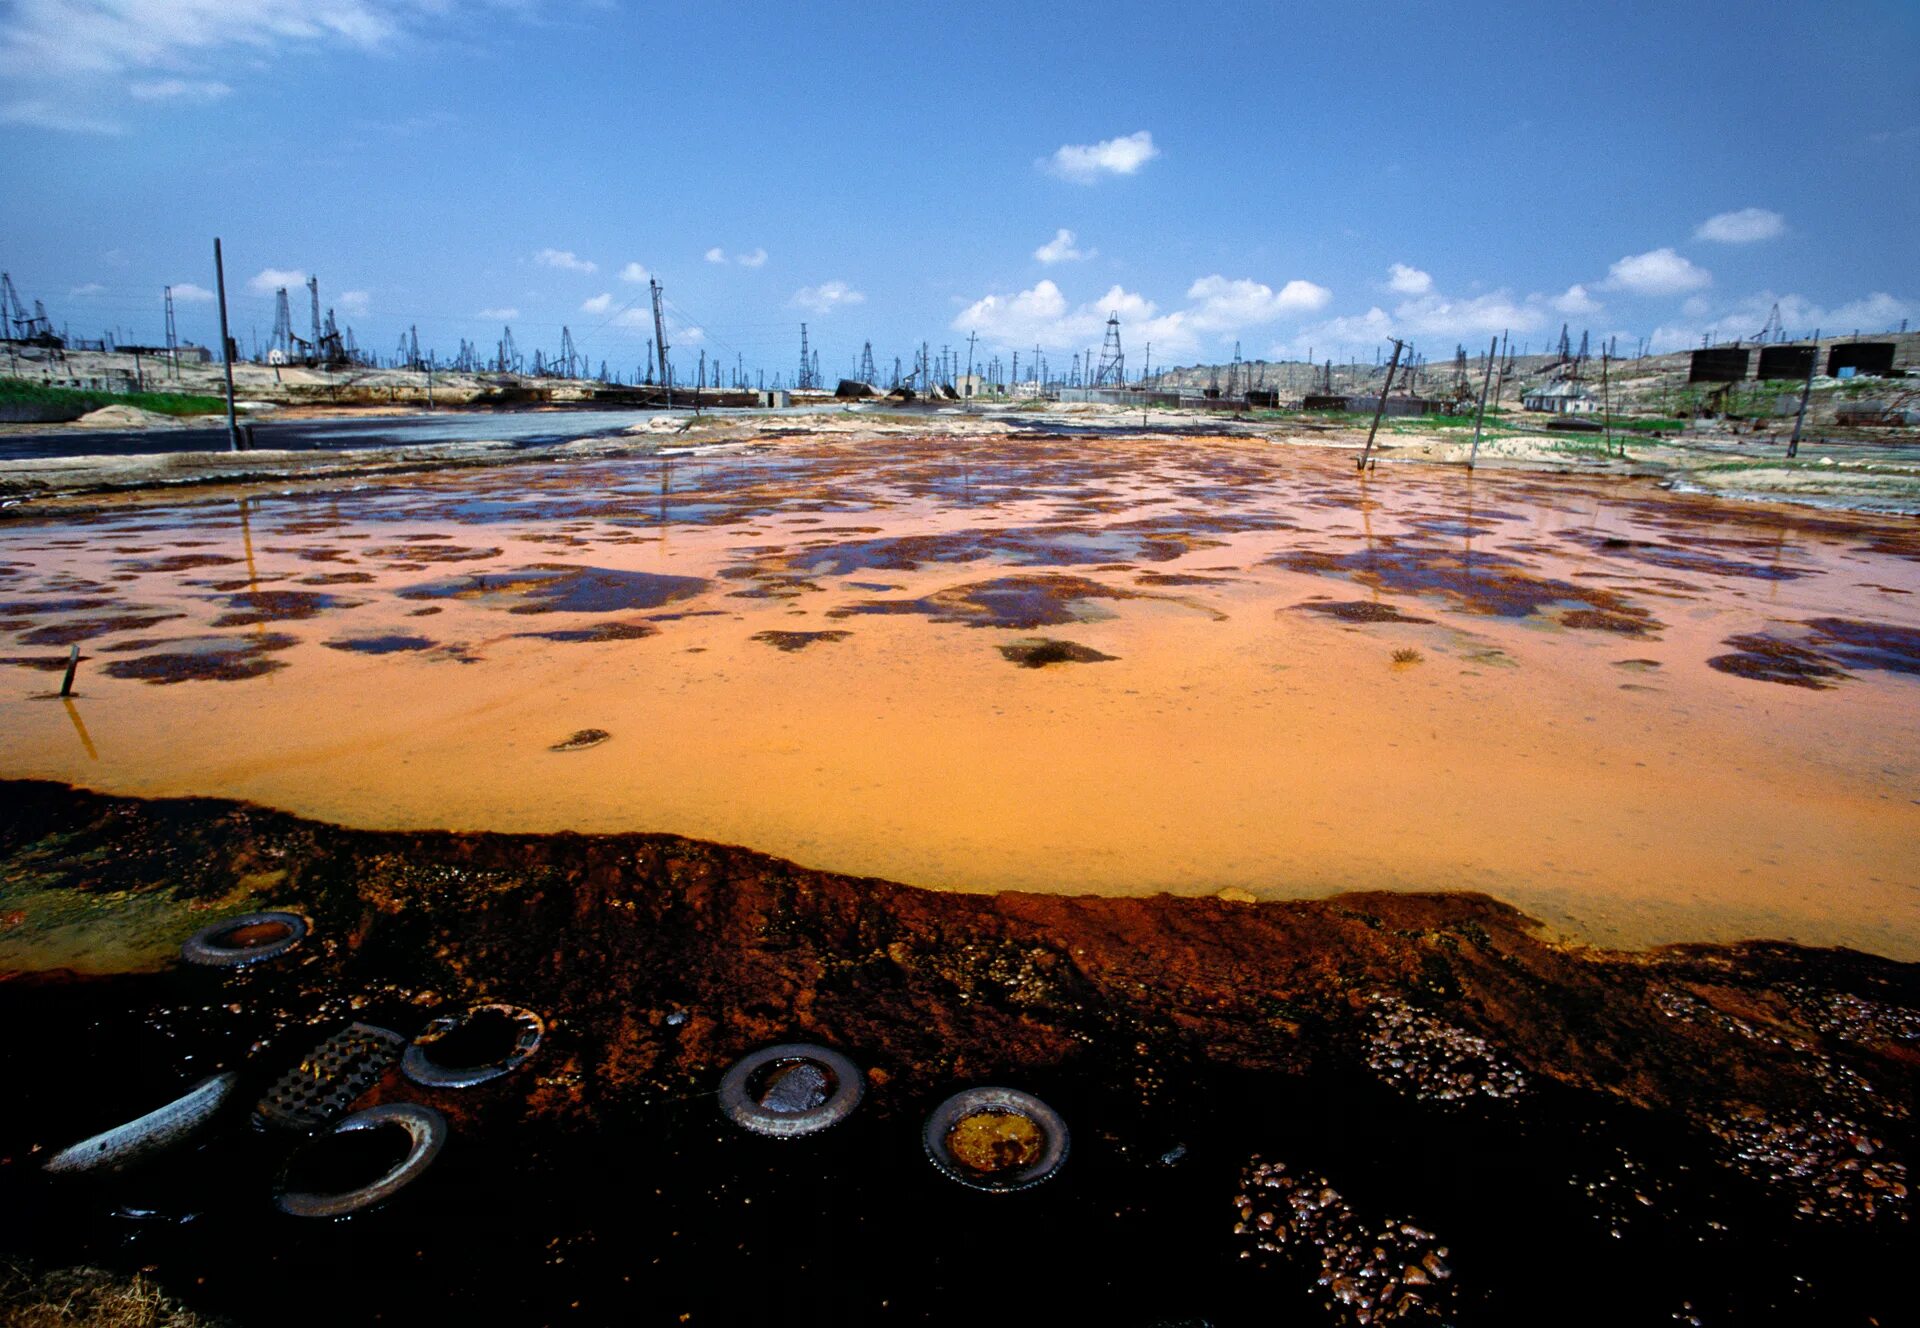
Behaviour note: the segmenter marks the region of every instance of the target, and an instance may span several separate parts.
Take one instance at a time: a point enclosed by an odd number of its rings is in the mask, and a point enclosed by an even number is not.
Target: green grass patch
[[[175,416],[188,416],[218,413],[224,411],[224,401],[218,397],[178,393],[156,392],[111,393],[47,386],[16,378],[0,378],[0,404],[35,404],[75,410],[79,415],[109,405],[122,404],[157,413]]]

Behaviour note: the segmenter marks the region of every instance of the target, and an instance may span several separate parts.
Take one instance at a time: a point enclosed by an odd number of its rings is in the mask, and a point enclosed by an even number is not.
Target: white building
[[[1523,407],[1528,410],[1555,414],[1580,415],[1596,413],[1600,406],[1581,384],[1571,381],[1558,381],[1534,388],[1523,395]]]

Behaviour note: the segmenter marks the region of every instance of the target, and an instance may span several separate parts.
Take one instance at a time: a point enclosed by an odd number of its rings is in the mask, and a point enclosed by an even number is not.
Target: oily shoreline
[[[1307,1322],[1361,1323],[1373,1224],[1388,1217],[1449,1248],[1455,1279],[1395,1302],[1405,1322],[1535,1323],[1543,1297],[1574,1295],[1561,1266],[1626,1257],[1635,1271],[1596,1292],[1628,1322],[1684,1305],[1722,1309],[1715,1322],[1869,1321],[1897,1303],[1920,1058],[1920,965],[1767,941],[1618,952],[1551,942],[1520,912],[1486,895],[1371,893],[1256,905],[1215,898],[955,894],[809,870],[752,851],[669,836],[355,831],[212,798],[141,801],[11,781],[0,821],[0,1013],[16,1031],[3,1063],[36,1085],[0,1113],[0,1185],[12,1204],[0,1248],[49,1266],[143,1267],[206,1311],[254,1322],[263,1288],[346,1257],[380,1269],[395,1310],[520,1305],[519,1318],[625,1316],[637,1302],[727,1323],[750,1311],[756,1232],[782,1269],[848,1301],[841,1322],[936,1321],[1001,1294],[967,1270],[1040,1240],[1063,1279],[1030,1295],[1033,1313],[1106,1313],[1110,1321],[1250,1323],[1319,1299]],[[528,1005],[549,1020],[550,1041],[529,1069],[469,1093],[427,1093],[462,1142],[441,1179],[378,1220],[297,1234],[254,1217],[263,1144],[242,1127],[207,1146],[224,1189],[183,1199],[175,1172],[74,1198],[33,1176],[35,1157],[217,1068],[264,1079],[350,1020],[414,1032],[433,1014],[491,998]],[[1075,1156],[1057,1182],[986,1212],[911,1158],[918,1117],[957,1085],[1011,1083],[1041,1092],[1072,1120]],[[750,1145],[723,1126],[711,1092],[724,1068],[756,1047],[799,1039],[840,1048],[867,1072],[866,1103],[825,1145]],[[284,960],[214,975],[172,962],[173,946],[208,920],[270,906],[310,916],[311,937]],[[25,970],[6,951],[78,935],[98,937],[107,974]],[[392,1072],[362,1102],[422,1097]],[[580,1188],[611,1164],[639,1188]],[[1321,1199],[1290,1211],[1281,1200],[1309,1181]],[[322,1303],[281,1321],[326,1321]]]

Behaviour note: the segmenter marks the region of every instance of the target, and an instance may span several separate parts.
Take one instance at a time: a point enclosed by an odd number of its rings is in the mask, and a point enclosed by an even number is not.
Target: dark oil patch
[[[370,546],[360,551],[365,557],[397,562],[423,563],[442,562],[482,561],[500,557],[502,550],[496,547],[477,548],[433,543],[409,543],[400,545]]]
[[[1158,598],[1141,592],[1104,585],[1078,576],[1049,574],[1022,574],[952,587],[918,599],[891,601],[865,601],[829,611],[828,616],[836,618],[858,615],[923,615],[935,622],[963,624],[972,627],[998,627],[1027,630],[1111,616],[1097,607],[1096,601]]]
[[[520,639],[538,639],[566,643],[589,643],[644,639],[658,634],[659,629],[650,623],[604,622],[584,628],[514,634]]]
[[[467,600],[515,613],[580,612],[610,613],[653,608],[700,594],[710,583],[702,578],[555,564],[540,564],[512,571],[455,576],[401,590],[399,597],[412,600],[435,599]]]
[[[156,558],[119,560],[130,571],[148,573],[170,573],[233,564],[242,561],[239,557],[228,555],[206,554],[174,554]]]
[[[1617,592],[1534,575],[1514,559],[1502,554],[1472,553],[1378,536],[1370,547],[1339,554],[1308,550],[1287,550],[1265,561],[1301,573],[1342,575],[1381,590],[1444,598],[1465,613],[1512,618],[1528,617],[1564,604],[1582,604],[1594,610],[1632,615],[1638,612]]]
[[[582,750],[597,746],[609,740],[612,734],[604,730],[588,728],[577,731],[561,742],[551,745],[549,750],[555,752],[570,752]]]
[[[51,655],[49,656],[24,656],[0,657],[0,665],[19,667],[51,672],[63,670],[69,661],[66,655]]]
[[[1581,609],[1568,611],[1561,616],[1560,622],[1570,629],[1602,631],[1635,636],[1649,636],[1660,627],[1643,609],[1614,610]]]
[[[436,645],[430,638],[401,634],[389,634],[369,637],[341,638],[322,642],[327,648],[347,652],[377,655],[426,650]]]
[[[750,639],[768,644],[783,652],[790,653],[801,650],[816,643],[841,641],[848,638],[853,634],[847,630],[791,631],[768,630],[754,634]]]
[[[1805,625],[1813,631],[1812,642],[1846,667],[1920,675],[1920,629],[1837,618],[1807,620]]]
[[[1740,677],[1813,689],[1830,689],[1836,684],[1830,680],[1850,677],[1819,652],[1768,635],[1756,633],[1728,638],[1723,644],[1736,647],[1737,653],[1715,656],[1706,661],[1710,667]]]
[[[1369,601],[1310,601],[1294,606],[1295,608],[1332,616],[1346,622],[1365,623],[1425,624],[1434,621],[1428,618],[1404,615],[1392,604]]]
[[[114,633],[142,630],[186,615],[165,612],[77,618],[71,621],[43,626],[22,634],[19,641],[29,645],[67,645]]]
[[[331,572],[313,574],[298,578],[298,584],[321,586],[347,584],[365,584],[373,582],[377,579],[374,574],[365,572]]]
[[[284,590],[262,591],[255,590],[229,596],[227,602],[233,611],[217,616],[212,622],[215,627],[249,626],[262,623],[311,619],[328,610],[354,606],[361,601],[346,600],[321,592]]]
[[[1662,667],[1661,663],[1655,660],[1638,658],[1614,661],[1612,666],[1632,672],[1649,672],[1658,670]]]
[[[269,657],[272,652],[283,651],[297,644],[297,638],[283,634],[267,634],[255,637],[225,637],[199,638],[189,649],[159,651],[108,664],[103,671],[107,676],[162,685],[192,681],[233,681],[257,677],[285,667],[285,662]]]
[[[1191,587],[1227,584],[1236,579],[1231,577],[1190,573],[1161,573],[1149,571],[1141,573],[1135,577],[1135,584],[1159,587]]]
[[[999,646],[999,650],[1003,657],[1021,667],[1035,669],[1057,664],[1110,662],[1118,658],[1077,643],[1050,639],[1043,639]]]

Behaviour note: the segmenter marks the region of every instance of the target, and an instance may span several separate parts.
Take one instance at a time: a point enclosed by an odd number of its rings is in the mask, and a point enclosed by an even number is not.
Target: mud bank
[[[1920,1084],[1920,969],[1867,956],[1760,942],[1622,954],[1552,944],[1518,911],[1480,894],[1358,894],[1295,902],[947,894],[803,869],[762,854],[662,835],[364,833],[210,799],[142,803],[17,782],[0,789],[0,1003],[10,1095],[0,1113],[0,1244],[43,1263],[145,1268],[197,1308],[260,1324],[419,1316],[517,1322],[739,1322],[784,1304],[788,1322],[957,1322],[984,1313],[1026,1322],[1188,1324],[1544,1321],[1890,1324],[1908,1295],[1898,1251],[1910,1238],[1911,1103]],[[36,1173],[36,1159],[222,1069],[242,1072],[248,1102],[319,1039],[358,1019],[413,1035],[434,1015],[487,999],[543,1012],[549,1041],[522,1071],[466,1092],[415,1089],[390,1073],[362,1101],[426,1101],[453,1123],[444,1160],[385,1211],[334,1226],[275,1216],[266,1195],[286,1146],[232,1116],[185,1154],[110,1182],[60,1189]],[[950,1091],[990,1082],[1037,1092],[1070,1122],[1074,1152],[1058,1178],[1025,1195],[979,1195],[948,1183],[919,1154],[919,1122]],[[866,1069],[867,1099],[847,1122],[812,1140],[773,1142],[736,1132],[712,1096],[726,1066],[756,1046],[824,1042]],[[310,916],[313,933],[282,960],[222,972],[179,966],[173,947],[210,919],[275,906]]]

